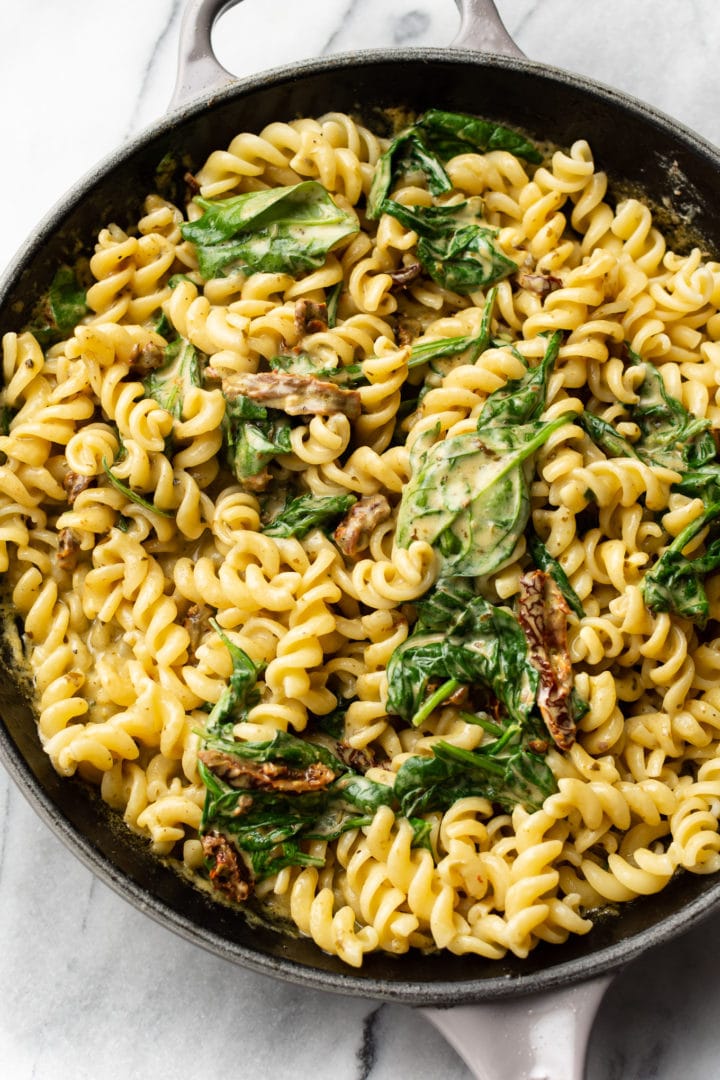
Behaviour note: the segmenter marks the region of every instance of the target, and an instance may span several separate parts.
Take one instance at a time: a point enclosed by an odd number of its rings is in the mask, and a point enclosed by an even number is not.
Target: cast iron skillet
[[[372,125],[386,106],[404,106],[419,112],[431,106],[476,113],[520,128],[536,138],[567,146],[579,138],[589,138],[600,167],[606,169],[620,191],[638,190],[659,207],[662,225],[686,244],[700,237],[708,249],[720,251],[720,218],[716,213],[720,154],[696,135],[644,105],[585,79],[527,61],[504,31],[491,0],[456,0],[463,20],[455,48],[378,51],[311,61],[236,82],[213,58],[209,32],[218,14],[238,0],[189,0],[184,26],[179,77],[170,114],[134,141],[122,147],[65,196],[14,259],[0,283],[0,328],[21,330],[60,263],[91,247],[99,229],[111,220],[122,224],[137,220],[143,195],[156,188],[158,164],[172,154],[178,163],[177,176],[168,180],[170,197],[186,169],[198,167],[211,150],[223,146],[240,130],[258,131],[269,122],[334,110],[353,112]],[[436,1007],[519,998],[600,978],[650,947],[697,923],[720,902],[720,879],[684,874],[658,895],[624,906],[620,915],[602,920],[589,935],[560,946],[540,946],[527,958],[490,962],[466,956],[369,956],[361,972],[352,971],[308,942],[248,924],[243,916],[211,901],[160,861],[110,813],[91,790],[55,774],[37,739],[34,717],[19,682],[9,645],[3,642],[0,676],[0,757],[28,800],[79,858],[124,897],[171,929],[224,957],[261,972],[321,989],[436,1008],[432,1018],[447,1032],[454,1025]],[[471,51],[480,43],[496,50],[490,54]],[[606,983],[595,981],[594,1000]]]

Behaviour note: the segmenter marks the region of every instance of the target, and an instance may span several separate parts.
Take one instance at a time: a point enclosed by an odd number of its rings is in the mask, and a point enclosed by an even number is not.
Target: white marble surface
[[[138,912],[93,878],[38,820],[0,768],[0,1077],[24,1080],[130,1080],[169,1076],[195,1080],[213,1075],[328,1080],[459,1080],[470,1075],[464,1064],[420,1015],[406,1008],[300,990],[239,969],[179,939]],[[182,0],[22,0],[0,0],[0,265],[4,265],[35,223],[70,184],[118,144],[162,114],[172,91]],[[498,0],[506,24],[528,56],[584,73],[643,98],[720,144],[719,4],[712,0],[606,0],[601,4],[570,0]],[[590,1045],[585,1080],[712,1080],[720,1075],[720,1027],[716,1021],[720,976],[714,958],[720,945],[720,914],[696,931],[629,966],[614,982],[598,1015]],[[308,56],[390,44],[405,46],[449,43],[459,22],[452,0],[248,0],[223,18],[215,36],[222,61],[240,75]]]

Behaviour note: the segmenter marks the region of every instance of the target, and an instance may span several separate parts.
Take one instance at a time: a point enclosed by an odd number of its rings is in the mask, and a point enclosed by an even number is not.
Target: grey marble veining
[[[298,989],[240,969],[180,939],[131,907],[94,878],[38,820],[0,769],[0,1077],[15,1080],[130,1080],[169,1076],[198,1080],[220,1072],[231,1077],[332,1080],[468,1080],[469,1070],[421,1015],[406,1008]],[[176,44],[182,5],[180,0],[63,0],[28,0],[14,5],[0,4],[0,195],[0,264],[5,264],[39,218],[74,179],[164,111],[173,87]],[[584,73],[650,102],[720,143],[719,79],[720,5],[714,0],[606,0],[602,5],[572,0],[498,0],[507,27],[530,58]],[[719,974],[714,960],[720,946],[720,915],[628,967],[612,984],[595,1024],[588,1057],[586,1080],[713,1080],[720,1075]],[[453,0],[248,0],[223,18],[215,36],[220,59],[241,75],[309,56],[393,44],[405,47],[448,44],[460,23]]]

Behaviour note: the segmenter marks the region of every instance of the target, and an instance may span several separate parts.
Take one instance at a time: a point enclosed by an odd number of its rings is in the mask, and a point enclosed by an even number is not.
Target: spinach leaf
[[[496,150],[505,150],[532,163],[542,162],[542,156],[531,142],[517,132],[498,124],[469,115],[431,109],[426,112],[416,124],[416,130],[420,131],[427,147],[443,160],[447,160],[455,155],[474,151],[481,152]]]
[[[259,694],[256,687],[258,672],[263,669],[257,666],[249,656],[226,635],[215,619],[210,619],[210,624],[228,650],[232,661],[232,669],[228,684],[218,701],[213,707],[207,719],[205,733],[206,738],[218,737],[226,733],[235,724],[245,719],[248,709],[259,702]]]
[[[149,511],[165,518],[172,518],[174,515],[172,511],[160,508],[146,499],[138,493],[134,491],[113,473],[105,458],[102,458],[102,464],[105,475],[112,486],[129,500]]]
[[[153,331],[166,339],[166,341],[171,342],[175,340],[177,336],[172,324],[164,312],[160,311],[155,318],[152,325]]]
[[[418,260],[430,277],[443,287],[460,294],[467,294],[477,288],[497,282],[517,269],[517,265],[493,244],[498,231],[478,223],[480,200],[474,197],[466,201],[445,206],[418,207],[410,208],[388,199],[382,203],[382,210],[394,216],[402,225],[418,233],[417,254]]]
[[[639,458],[634,446],[620,435],[611,423],[588,411],[585,411],[577,416],[577,422],[599,449],[603,450],[608,458],[623,457]]]
[[[74,270],[67,266],[61,266],[56,273],[48,290],[39,307],[29,328],[41,346],[45,348],[68,337],[74,330],[77,325],[89,312],[86,300],[86,293],[77,280]]]
[[[418,121],[396,137],[377,163],[368,199],[367,216],[372,219],[378,218],[386,208],[383,204],[396,179],[401,175],[418,171],[425,174],[429,190],[435,195],[451,190],[452,184],[441,162],[458,154],[502,149],[533,163],[539,163],[542,158],[535,146],[520,134],[504,126],[469,115],[432,109],[427,111]]]
[[[640,437],[632,443],[620,435],[614,425],[587,411],[578,416],[578,422],[596,445],[609,457],[630,457],[639,459],[649,466],[665,467],[683,474],[694,473],[688,484],[688,495],[692,486],[699,492],[708,483],[715,487],[711,463],[716,461],[716,447],[707,419],[694,417],[688,412],[680,401],[667,392],[661,372],[649,361],[644,361],[626,344],[625,349],[631,365],[644,367],[644,378],[637,388],[638,401],[627,406],[628,418],[640,429]],[[682,484],[675,485],[684,491]]]
[[[539,809],[546,797],[557,790],[555,779],[544,758],[528,747],[516,732],[513,742],[507,742],[503,750],[497,753],[489,746],[475,751],[467,751],[442,741],[434,744],[432,757],[413,756],[405,761],[398,772],[395,784],[395,794],[406,817],[435,810],[446,810],[463,797],[485,797],[510,812],[519,803],[529,810]]]
[[[232,838],[240,850],[248,855],[255,877],[261,879],[288,865],[321,865],[322,861],[307,856],[299,847],[302,842],[314,839],[334,840],[347,830],[369,823],[379,806],[394,804],[393,789],[354,773],[325,748],[279,730],[271,740],[255,743],[213,737],[206,742],[207,747],[240,762],[249,759],[257,763],[275,766],[270,775],[280,775],[283,769],[306,770],[317,765],[327,766],[334,778],[322,789],[297,791],[233,786],[200,760],[199,768],[207,791],[200,832],[215,830]]]
[[[376,166],[367,202],[367,216],[371,219],[377,219],[386,209],[384,204],[396,178],[400,175],[417,171],[423,172],[426,176],[429,190],[435,195],[452,190],[452,183],[437,157],[428,151],[418,133],[417,128],[412,127],[397,136],[379,160]]]
[[[702,499],[705,504],[720,503],[720,464],[708,464],[694,470],[689,470],[683,474],[680,481],[673,485],[674,489],[690,497]]]
[[[640,436],[633,444],[621,436],[612,424],[589,412],[585,412],[578,417],[578,422],[596,445],[610,457],[635,457],[650,466],[665,467],[681,473],[701,469],[716,460],[716,446],[707,419],[693,417],[680,401],[667,392],[661,372],[649,361],[644,361],[627,345],[625,346],[631,365],[644,367],[644,378],[637,388],[638,401],[627,406],[628,418],[640,428]]]
[[[285,414],[275,410],[269,410],[243,395],[238,395],[232,399],[226,399],[226,409],[223,426],[225,457],[228,466],[239,481],[259,474],[276,455],[291,452],[290,425]]]
[[[444,375],[457,363],[474,364],[479,356],[487,349],[490,342],[492,316],[498,289],[494,287],[489,291],[486,299],[479,331],[477,335],[465,335],[418,342],[411,347],[408,370],[429,363],[434,371]],[[447,362],[439,364],[443,360]]]
[[[644,364],[645,373],[643,380],[637,389],[638,401],[629,407],[630,419],[640,427],[641,436],[635,445],[636,454],[647,464],[663,466],[680,472],[701,467],[716,459],[716,445],[709,429],[710,420],[693,417],[678,400],[667,392],[661,372],[649,361],[644,362],[627,346],[632,364]]]
[[[474,576],[491,574],[510,556],[529,519],[530,504],[527,472],[536,452],[556,430],[574,419],[574,414],[564,414],[551,421],[512,425],[492,422],[488,426],[438,442],[424,453],[417,468],[411,459],[412,475],[403,492],[397,519],[396,539],[399,546],[408,547],[415,540],[423,540],[437,547],[443,559],[445,574]]]
[[[526,727],[534,705],[538,684],[538,674],[528,662],[527,640],[517,620],[508,610],[490,604],[465,584],[452,579],[441,580],[425,601],[418,605],[419,615],[413,634],[394,650],[387,667],[388,688],[387,710],[413,723],[422,722],[426,713],[422,706],[430,680],[462,684],[480,684],[488,688],[504,706],[512,720]]]
[[[323,367],[321,362],[309,354],[305,353],[279,354],[269,360],[269,365],[272,370],[280,370],[303,375],[311,375],[317,378],[329,380],[341,386],[353,387],[367,383],[362,364],[340,365],[336,367]]]
[[[261,530],[264,534],[276,537],[295,537],[302,539],[314,528],[330,529],[349,509],[357,501],[356,496],[349,494],[338,496],[314,496],[309,493],[288,501],[281,511]]]
[[[537,366],[518,379],[511,380],[488,396],[478,420],[478,429],[487,424],[527,424],[538,419],[545,406],[549,378],[557,358],[563,334],[557,330],[550,338],[543,358]]]
[[[179,337],[165,348],[165,363],[163,367],[150,373],[143,381],[146,396],[152,398],[177,420],[182,418],[185,396],[190,387],[200,387],[202,383],[200,360],[197,350],[187,339]]]
[[[327,300],[327,321],[329,330],[335,328],[337,321],[339,303],[343,288],[344,283],[342,277],[335,285],[330,288]]]
[[[672,612],[692,620],[702,629],[706,625],[709,615],[709,604],[704,585],[704,576],[720,567],[720,537],[711,542],[703,555],[691,558],[684,555],[683,550],[701,530],[716,520],[720,515],[720,502],[714,502],[676,537],[644,577],[641,584],[641,590],[647,607],[656,612]]]
[[[570,609],[582,620],[585,614],[582,603],[570,582],[561,564],[550,555],[546,547],[539,538],[531,525],[526,534],[526,538],[528,551],[536,567],[550,575],[555,581]]]
[[[214,202],[197,196],[194,201],[205,211],[198,220],[180,226],[183,237],[195,244],[201,276],[207,280],[229,270],[294,274],[323,265],[328,252],[344,239],[358,231],[357,218],[338,207],[322,185],[315,181],[305,181],[296,185],[247,193]]]

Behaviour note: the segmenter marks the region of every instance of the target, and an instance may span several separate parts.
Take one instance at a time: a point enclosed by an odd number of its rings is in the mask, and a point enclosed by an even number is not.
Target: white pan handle
[[[469,49],[511,57],[524,58],[524,54],[517,45],[506,29],[497,10],[494,0],[455,0],[461,14],[461,24],[457,35],[451,43],[452,47]]]
[[[234,6],[240,0],[186,0],[180,31],[177,73],[175,86],[168,110],[173,112],[202,94],[210,94],[223,88],[237,79],[221,65],[214,53],[211,36],[214,23],[225,11]]]
[[[522,998],[474,1005],[462,1005],[446,1008],[427,1007],[419,1009],[445,1037],[466,1063],[477,1080],[583,1080],[588,1039],[597,1010],[611,980],[611,976],[602,976],[581,984]]]
[[[241,0],[186,0],[180,32],[176,83],[169,106],[170,113],[203,94],[211,94],[237,80],[217,59],[212,46],[212,28],[217,19]],[[524,55],[505,29],[493,0],[454,0],[461,14],[461,27],[452,43],[453,47],[478,50],[519,58]]]

